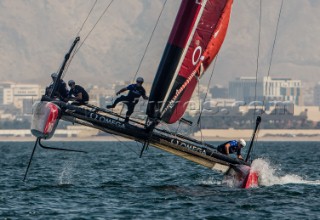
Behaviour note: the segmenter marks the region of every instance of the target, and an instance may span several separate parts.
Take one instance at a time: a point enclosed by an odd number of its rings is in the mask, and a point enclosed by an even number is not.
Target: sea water
[[[260,175],[260,187],[249,189],[233,188],[222,183],[222,178],[221,174],[165,152],[150,147],[140,159],[139,154],[142,146],[134,142],[118,142],[46,142],[48,146],[85,150],[88,154],[44,150],[40,148],[36,150],[26,182],[22,181],[33,146],[32,142],[0,142],[1,155],[0,160],[0,219],[320,219],[320,152],[320,142],[258,142],[253,155],[255,159],[252,166]]]

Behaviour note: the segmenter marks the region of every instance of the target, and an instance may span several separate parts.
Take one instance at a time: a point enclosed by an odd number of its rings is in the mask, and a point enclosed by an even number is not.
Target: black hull
[[[182,135],[171,133],[165,130],[155,129],[150,133],[142,123],[130,121],[130,125],[123,122],[122,117],[112,112],[91,105],[85,106],[76,106],[57,101],[51,101],[60,107],[62,111],[61,119],[67,121],[98,129],[102,131],[136,141],[143,143],[147,143],[152,146],[189,160],[206,167],[225,173],[231,166],[240,164],[249,166],[249,164],[243,161],[231,158],[220,153],[211,145]]]

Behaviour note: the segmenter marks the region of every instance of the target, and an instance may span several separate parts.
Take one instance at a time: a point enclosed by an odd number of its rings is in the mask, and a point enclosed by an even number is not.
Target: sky
[[[73,79],[83,85],[90,84],[109,85],[119,80],[125,80],[130,81],[137,71],[139,76],[143,76],[147,82],[151,83],[156,72],[165,46],[181,1],[177,0],[167,0],[163,13],[155,30],[155,25],[165,1],[161,0],[114,0],[100,21],[90,34],[91,29],[111,0],[98,0],[96,5],[82,30],[81,26],[85,20],[95,0],[0,0],[0,29],[1,33],[0,44],[0,81],[15,81],[25,83],[34,83],[46,85],[50,82],[50,74],[58,69],[62,62],[64,56],[80,29],[80,34],[82,46],[73,59],[66,74],[65,79]],[[284,0],[283,5],[270,73],[270,77],[286,77],[303,80],[306,86],[314,84],[320,80],[320,27],[318,23],[320,19],[320,0]],[[241,76],[255,76],[257,68],[257,59],[259,40],[259,24],[260,0],[235,0],[227,36],[218,56],[217,64],[214,70],[214,75],[212,85],[217,84],[227,85],[228,81]],[[270,65],[271,53],[275,37],[277,22],[281,5],[281,0],[262,0],[262,18],[258,77],[267,76]],[[205,84],[212,71],[211,67],[202,81]],[[154,34],[148,47],[148,42],[154,29]],[[145,50],[146,54],[142,61]]]

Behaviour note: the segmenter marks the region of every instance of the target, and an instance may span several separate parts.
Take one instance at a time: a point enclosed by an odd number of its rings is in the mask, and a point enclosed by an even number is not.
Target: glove
[[[117,92],[116,94],[117,96],[120,95],[120,92]]]

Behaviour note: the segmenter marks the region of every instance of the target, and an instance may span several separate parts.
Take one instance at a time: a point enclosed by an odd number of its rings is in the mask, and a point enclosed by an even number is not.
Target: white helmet
[[[239,138],[238,143],[240,143],[240,146],[241,144],[244,148],[246,145],[246,143],[244,139],[240,139]]]
[[[138,77],[136,80],[137,83],[143,83],[144,81],[144,79],[142,77]]]

